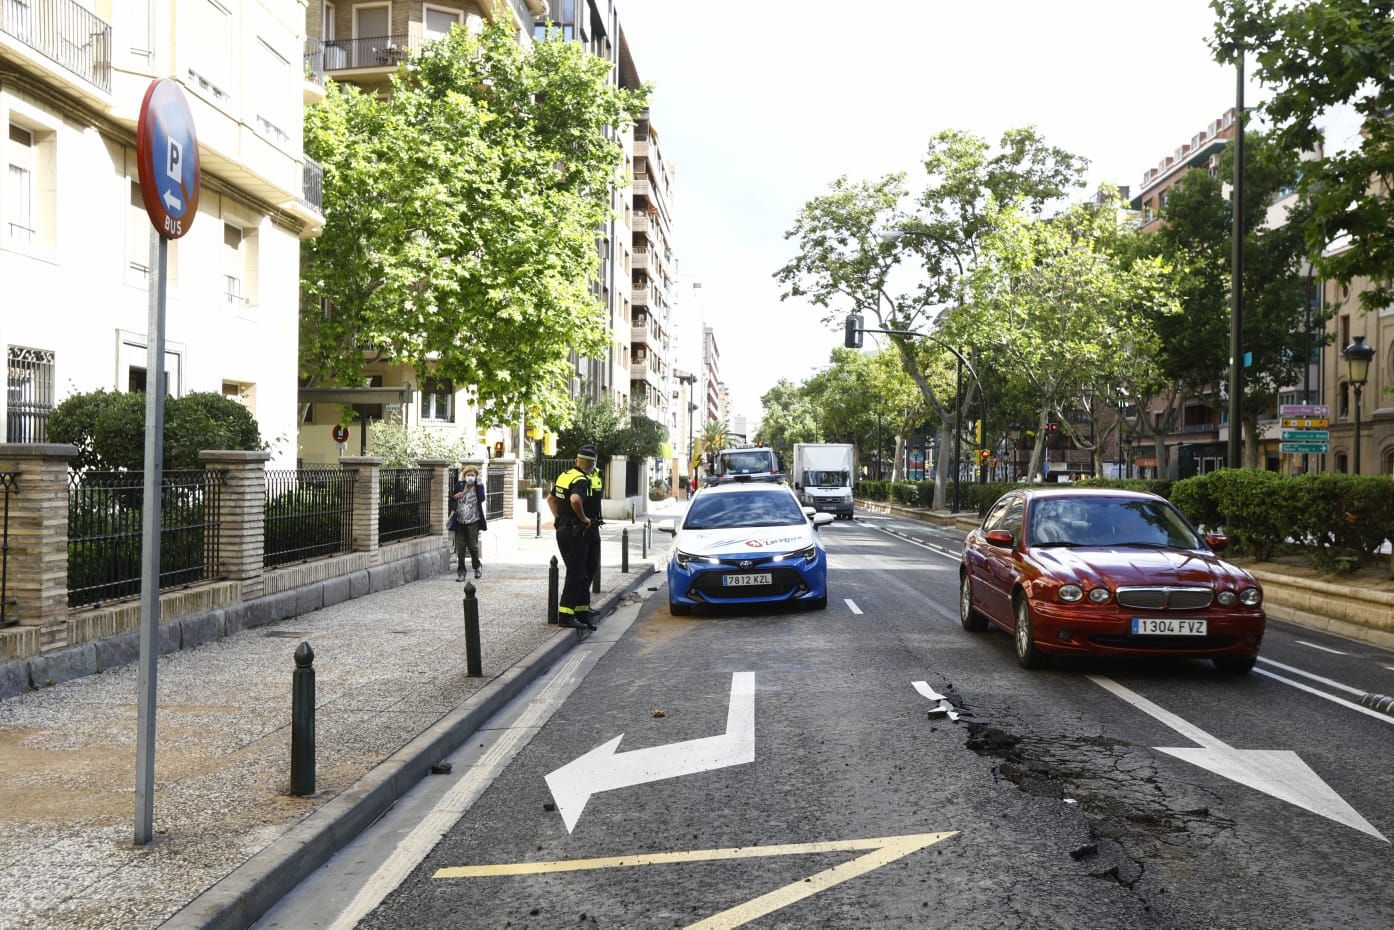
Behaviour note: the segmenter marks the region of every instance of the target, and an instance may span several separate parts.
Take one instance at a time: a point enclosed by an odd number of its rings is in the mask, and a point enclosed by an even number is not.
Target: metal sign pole
[[[147,359],[144,470],[144,493],[142,517],[142,579],[141,590],[137,757],[134,843],[138,845],[148,844],[152,838],[159,632],[160,543],[163,454],[165,322],[168,241],[152,227],[147,338]]]

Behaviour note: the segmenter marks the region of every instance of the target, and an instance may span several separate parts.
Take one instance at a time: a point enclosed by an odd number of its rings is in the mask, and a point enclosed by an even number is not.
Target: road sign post
[[[137,128],[137,159],[143,201],[152,223],[148,307],[144,468],[143,481],[141,598],[139,648],[138,709],[134,842],[138,845],[148,844],[153,836],[153,805],[159,633],[160,531],[162,516],[164,400],[167,391],[164,367],[168,240],[184,236],[194,221],[201,184],[199,157],[191,113],[179,85],[170,79],[152,81],[141,105]]]

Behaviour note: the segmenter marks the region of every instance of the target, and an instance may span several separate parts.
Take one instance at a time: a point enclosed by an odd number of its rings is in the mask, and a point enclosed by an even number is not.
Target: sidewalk
[[[133,845],[137,665],[128,666],[0,701],[0,926],[7,928],[153,928],[257,853],[262,852],[404,745],[509,671],[550,644],[561,650],[574,633],[546,625],[547,563],[557,550],[546,524],[540,539],[521,528],[514,553],[487,566],[478,582],[484,678],[466,677],[461,587],[450,572],[252,630],[159,659],[155,811],[157,841],[142,849]],[[317,793],[311,798],[288,797],[291,655],[302,640],[314,648],[317,692]],[[604,527],[601,607],[651,570],[640,558],[640,527],[614,523]],[[621,574],[618,538],[630,527],[630,575]]]

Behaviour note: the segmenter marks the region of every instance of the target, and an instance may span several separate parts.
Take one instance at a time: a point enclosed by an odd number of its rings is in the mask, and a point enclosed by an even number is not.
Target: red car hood
[[[1170,585],[1215,587],[1220,584],[1241,588],[1257,585],[1249,574],[1211,553],[1183,550],[1118,547],[1032,548],[1031,555],[1044,573],[1059,580],[1103,584],[1109,587],[1144,585]]]

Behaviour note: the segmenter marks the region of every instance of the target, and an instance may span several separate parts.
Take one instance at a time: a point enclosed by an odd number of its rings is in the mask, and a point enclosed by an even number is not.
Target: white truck
[[[851,518],[853,514],[852,483],[853,465],[853,445],[837,443],[812,444],[801,443],[794,445],[789,476],[801,504],[825,512],[830,512],[839,517]]]

